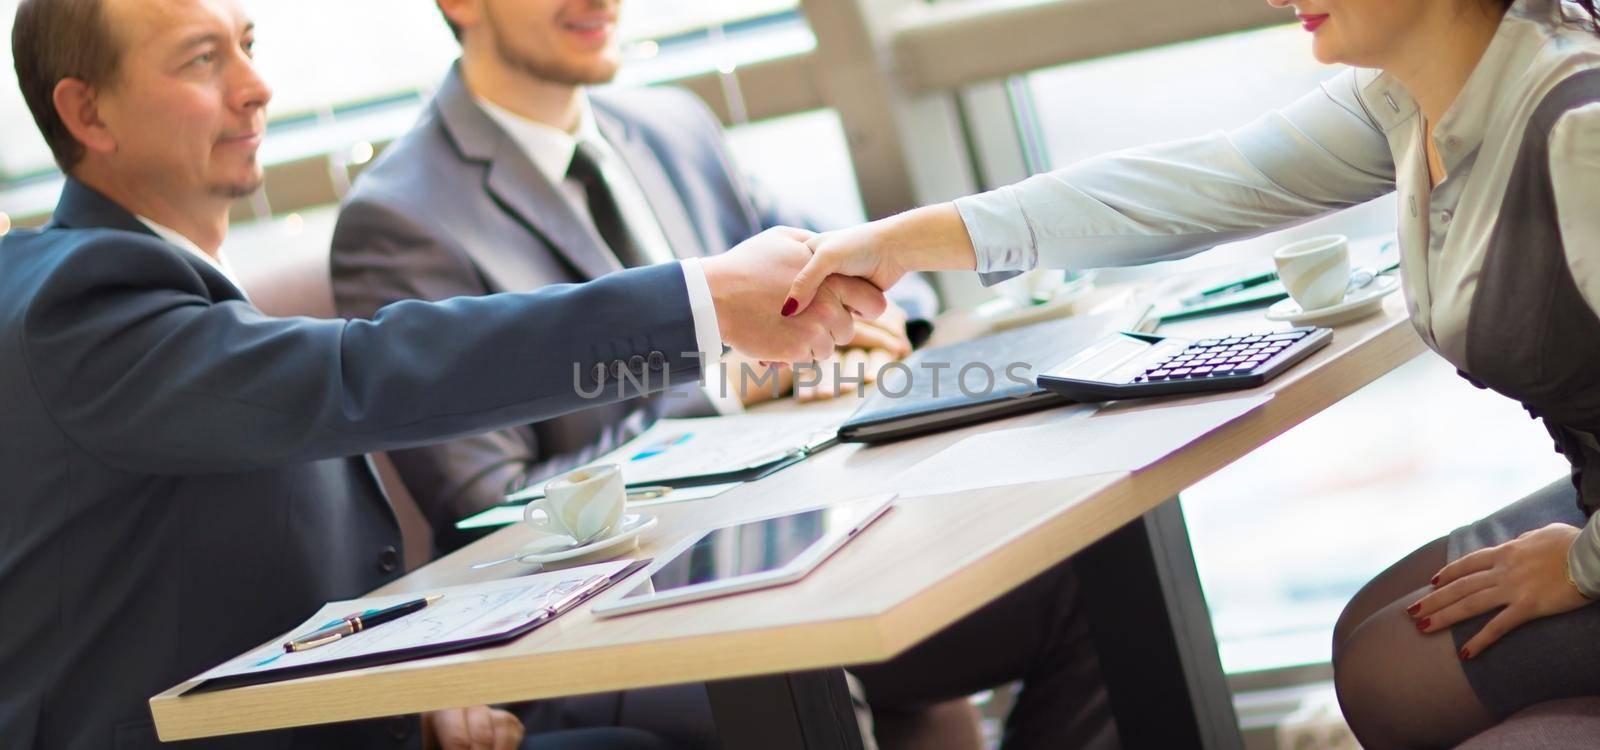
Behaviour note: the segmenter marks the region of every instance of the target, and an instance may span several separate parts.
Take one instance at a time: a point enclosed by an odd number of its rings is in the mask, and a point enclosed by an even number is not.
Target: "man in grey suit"
[[[475,24],[463,42],[463,59],[449,71],[418,125],[392,145],[356,182],[340,213],[330,258],[335,304],[341,317],[365,318],[394,301],[522,291],[598,278],[622,268],[715,255],[770,227],[811,225],[806,217],[749,188],[730,163],[720,126],[699,100],[677,89],[656,89],[586,93],[577,86],[532,87],[505,62],[509,41],[490,46]],[[517,428],[390,454],[400,475],[434,528],[438,548],[448,552],[468,539],[454,530],[454,522],[499,503],[508,491],[578,466],[632,438],[659,418],[734,412],[772,390],[752,387],[735,357],[711,384],[711,397],[692,385],[665,394],[593,408]],[[560,39],[539,38],[525,45],[539,58],[528,64],[550,80],[561,81],[563,64],[586,83],[610,77],[602,60],[610,44],[574,53],[559,48]],[[902,309],[894,306],[879,323],[861,325],[853,347],[901,357],[911,349]],[[889,294],[913,311],[914,331],[923,331],[936,303],[927,284],[916,277]],[[508,33],[526,35],[556,24],[524,22]],[[601,3],[599,17],[612,13]]]
[[[263,175],[256,158],[271,94],[252,64],[253,27],[233,0],[24,0],[18,7],[12,44],[23,97],[68,179],[51,224],[40,231],[13,231],[0,239],[0,627],[0,743],[7,747],[146,748],[156,746],[148,697],[289,629],[327,600],[355,597],[400,575],[401,540],[396,517],[362,455],[521,424],[584,407],[597,384],[602,402],[639,395],[633,376],[671,384],[696,378],[704,352],[722,352],[718,338],[762,358],[798,360],[853,336],[852,309],[871,316],[885,303],[877,289],[840,279],[831,311],[819,317],[777,317],[787,283],[808,256],[798,232],[771,232],[716,258],[619,272],[595,282],[514,294],[390,306],[368,321],[275,320],[252,308],[219,255],[231,202],[258,189]],[[414,747],[422,734],[414,718],[219,738],[207,747]],[[523,729],[508,713],[481,708],[433,713],[426,722],[435,738],[474,747],[512,748]]]
[[[806,221],[749,188],[730,163],[720,126],[698,99],[677,89],[591,91],[586,87],[611,80],[618,68],[615,28],[618,0],[437,0],[463,50],[419,122],[358,179],[341,213],[332,248],[333,287],[340,313],[360,317],[396,300],[485,294],[598,277],[626,266],[714,254],[768,226]],[[1007,740],[1010,747],[1084,747],[1112,736],[1093,653],[1075,606],[1076,580],[1064,564],[892,662],[858,670],[885,740],[902,728],[926,728],[929,707],[959,705],[965,695],[1016,679],[1027,679]],[[501,500],[507,485],[564,469],[616,444],[663,414],[704,401],[655,398],[597,408],[506,431],[392,454],[403,478],[442,535],[456,519]],[[714,744],[704,691],[695,685],[545,702],[528,712],[530,726],[555,728],[617,723],[648,728],[682,744]],[[905,328],[891,325],[867,330],[866,346],[908,351]]]

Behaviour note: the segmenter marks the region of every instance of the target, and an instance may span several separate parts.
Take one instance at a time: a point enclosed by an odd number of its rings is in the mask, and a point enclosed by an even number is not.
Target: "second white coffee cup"
[[[1283,246],[1274,252],[1273,256],[1280,280],[1289,294],[1302,309],[1308,311],[1335,305],[1344,300],[1350,277],[1350,264],[1347,238],[1342,235],[1329,235],[1310,238]]]
[[[626,507],[626,491],[620,467],[614,464],[601,464],[577,469],[550,480],[544,487],[545,496],[528,503],[524,510],[524,522],[536,531],[546,534],[564,534],[582,542],[610,528],[614,530]],[[542,520],[536,516],[536,511],[543,511]]]

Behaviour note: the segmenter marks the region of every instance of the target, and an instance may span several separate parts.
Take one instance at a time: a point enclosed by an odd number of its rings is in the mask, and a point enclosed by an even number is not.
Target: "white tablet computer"
[[[603,596],[592,609],[597,616],[612,616],[790,583],[804,577],[837,549],[889,509],[896,495],[887,494],[720,527],[691,537],[673,546],[646,568],[643,577],[621,584]]]

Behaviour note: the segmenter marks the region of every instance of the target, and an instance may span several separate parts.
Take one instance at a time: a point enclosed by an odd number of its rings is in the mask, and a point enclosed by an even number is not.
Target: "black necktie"
[[[580,141],[573,155],[567,175],[584,187],[590,215],[601,237],[620,263],[629,268],[650,265],[650,260],[646,258],[628,230],[612,193],[602,176],[593,145]]]

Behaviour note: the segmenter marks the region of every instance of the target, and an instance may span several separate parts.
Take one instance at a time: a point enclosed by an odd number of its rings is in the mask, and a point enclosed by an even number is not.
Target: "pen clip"
[[[596,575],[587,579],[554,603],[544,606],[547,617],[554,617],[563,613],[571,606],[576,604],[606,581],[606,577]],[[557,592],[551,590],[552,594]]]
[[[305,639],[288,641],[284,645],[285,651],[291,653],[304,651],[331,643],[344,637],[344,632],[334,632],[320,637],[310,637]]]

